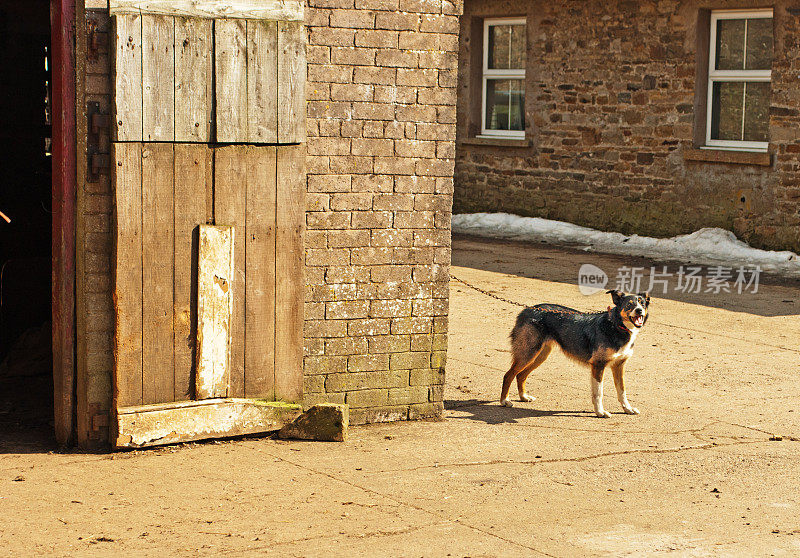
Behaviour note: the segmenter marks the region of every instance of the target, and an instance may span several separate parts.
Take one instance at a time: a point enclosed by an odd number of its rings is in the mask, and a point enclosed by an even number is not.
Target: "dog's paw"
[[[501,400],[501,406],[508,407],[513,407],[513,403],[507,399],[503,399],[505,400]]]
[[[640,414],[640,412],[637,408],[633,407],[629,407],[623,409],[626,414],[632,415],[636,415]]]
[[[531,402],[535,400],[536,398],[527,394],[524,394],[520,395],[520,401],[525,402]]]
[[[600,410],[602,411],[596,411],[596,413],[597,417],[602,418],[611,418],[611,414],[608,412],[604,410]]]

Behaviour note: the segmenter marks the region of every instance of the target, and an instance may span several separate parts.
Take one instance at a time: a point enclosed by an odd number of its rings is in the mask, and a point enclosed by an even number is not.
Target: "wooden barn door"
[[[158,7],[166,3],[111,0],[111,12],[115,26],[115,140],[112,146],[116,239],[114,270],[116,323],[115,362],[116,425],[113,442],[116,447],[135,447],[273,430],[297,416],[302,395],[303,245],[305,174],[305,32],[301,21],[274,21],[263,16],[302,18],[302,6],[287,13],[288,1],[274,2],[277,10],[216,19],[213,13],[170,15]]]

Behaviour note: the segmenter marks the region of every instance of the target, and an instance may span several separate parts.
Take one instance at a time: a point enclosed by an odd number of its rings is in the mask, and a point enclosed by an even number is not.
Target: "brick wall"
[[[107,444],[108,436],[107,418],[112,398],[113,346],[114,319],[111,282],[112,222],[112,193],[109,173],[101,175],[97,181],[88,181],[85,172],[85,154],[79,151],[77,164],[79,168],[78,222],[83,224],[76,239],[79,265],[76,288],[85,295],[78,298],[77,319],[77,366],[78,370],[77,399],[78,437],[82,447],[99,447]],[[106,10],[86,10],[86,34],[95,28],[97,35],[96,46],[86,51],[85,102],[99,102],[101,112],[109,115],[111,100],[110,67],[108,54],[110,19]],[[110,133],[100,133],[101,151],[110,152]]]
[[[503,211],[562,220],[606,230],[668,237],[711,226],[733,230],[739,237],[759,247],[800,250],[800,188],[798,156],[800,149],[800,88],[796,87],[800,62],[797,6],[787,1],[774,1],[775,35],[770,128],[770,166],[689,160],[687,156],[695,145],[695,118],[705,119],[705,106],[695,108],[699,10],[764,7],[763,3],[735,0],[660,0],[605,2],[597,0],[568,2],[467,0],[461,24],[457,153],[454,208],[456,212]],[[528,34],[526,89],[527,146],[469,145],[480,129],[480,61],[482,18],[526,15]]]
[[[460,0],[308,0],[306,18],[308,29],[308,194],[306,248],[305,402],[331,401],[349,403],[352,423],[436,417],[441,415],[446,345],[450,248],[450,227],[455,149],[455,96]]]

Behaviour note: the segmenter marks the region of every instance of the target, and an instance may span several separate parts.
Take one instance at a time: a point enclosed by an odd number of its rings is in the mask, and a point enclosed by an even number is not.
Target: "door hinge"
[[[97,182],[101,175],[109,174],[110,160],[110,155],[108,151],[110,124],[110,115],[101,112],[99,102],[87,102],[87,166],[86,181],[91,182]]]

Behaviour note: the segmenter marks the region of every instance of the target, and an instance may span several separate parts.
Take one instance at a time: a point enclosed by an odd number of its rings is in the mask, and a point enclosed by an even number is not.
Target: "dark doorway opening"
[[[0,220],[0,452],[24,450],[24,446],[53,442],[53,400],[51,294],[52,259],[51,254],[52,229],[51,184],[51,59],[50,5],[48,0],[5,0],[0,6],[0,108],[0,209],[11,221]]]

